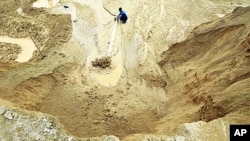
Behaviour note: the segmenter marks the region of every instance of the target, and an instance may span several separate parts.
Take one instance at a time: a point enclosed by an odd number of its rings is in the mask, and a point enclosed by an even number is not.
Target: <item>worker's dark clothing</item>
[[[123,9],[118,15],[117,18],[120,19],[123,23],[127,23],[126,22],[128,18],[127,15]]]

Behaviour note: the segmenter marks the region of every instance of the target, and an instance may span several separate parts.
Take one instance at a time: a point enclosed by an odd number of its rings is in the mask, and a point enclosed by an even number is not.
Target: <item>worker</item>
[[[119,13],[115,18],[115,20],[119,20],[118,21],[120,20],[122,23],[126,23],[126,22],[128,18],[126,12],[123,10],[122,10],[121,6],[119,9]]]

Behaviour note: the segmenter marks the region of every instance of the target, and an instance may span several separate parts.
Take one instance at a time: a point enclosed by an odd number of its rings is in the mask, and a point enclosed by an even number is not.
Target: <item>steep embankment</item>
[[[176,120],[180,122],[195,121],[203,120],[207,122],[219,118],[225,119],[228,124],[243,124],[250,123],[249,117],[250,83],[250,68],[249,64],[250,58],[249,54],[250,46],[250,22],[250,7],[246,8],[238,8],[231,14],[221,19],[216,20],[212,22],[206,23],[196,27],[186,41],[172,45],[169,50],[162,53],[163,60],[159,62],[167,77],[168,83],[167,89],[170,100],[168,111],[169,115],[163,118],[164,125],[159,125],[159,128],[169,129],[168,122],[176,121],[173,116],[183,117],[183,120]]]

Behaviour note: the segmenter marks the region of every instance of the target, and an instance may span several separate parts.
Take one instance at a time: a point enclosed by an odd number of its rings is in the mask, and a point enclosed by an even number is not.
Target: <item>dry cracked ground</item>
[[[229,124],[250,124],[250,6],[250,0],[201,0],[193,1],[177,0],[173,1],[161,0],[133,0],[127,1],[115,0],[9,0],[0,0],[0,139],[6,141],[23,140],[100,141],[98,140],[151,141],[229,141]],[[118,13],[119,6],[127,12],[129,18],[126,24],[118,23],[115,29],[114,15]],[[114,43],[110,39],[114,30]]]

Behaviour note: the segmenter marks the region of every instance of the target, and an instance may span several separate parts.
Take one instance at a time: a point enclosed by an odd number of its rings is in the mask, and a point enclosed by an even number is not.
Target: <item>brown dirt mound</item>
[[[99,67],[103,69],[104,69],[108,67],[111,67],[111,57],[107,56],[106,57],[98,58],[97,57],[94,61],[90,62],[93,64],[91,65],[95,67]]]

